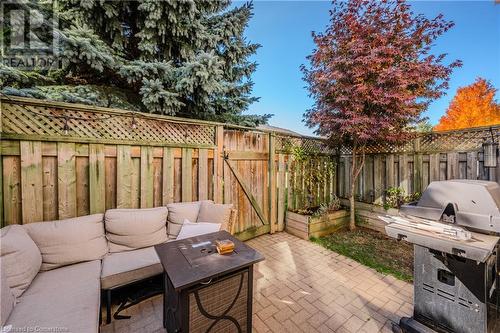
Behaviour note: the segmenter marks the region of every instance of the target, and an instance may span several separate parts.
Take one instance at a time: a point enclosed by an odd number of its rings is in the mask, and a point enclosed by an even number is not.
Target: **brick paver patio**
[[[332,252],[312,243],[283,232],[277,234],[261,236],[247,242],[266,257],[265,261],[258,264],[255,269],[254,306],[253,328],[255,332],[391,332],[391,322],[397,322],[401,316],[412,315],[412,285],[381,274],[350,259]],[[101,333],[156,332],[166,332],[162,327],[162,296],[157,296],[122,313],[132,315],[131,319],[114,321],[109,325],[101,327]]]

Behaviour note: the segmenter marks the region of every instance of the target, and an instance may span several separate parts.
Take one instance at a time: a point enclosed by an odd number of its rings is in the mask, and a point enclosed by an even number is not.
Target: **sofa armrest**
[[[235,209],[231,209],[230,217],[229,218],[229,222],[227,228],[229,230],[227,230],[232,236],[234,233],[238,215],[238,211]]]

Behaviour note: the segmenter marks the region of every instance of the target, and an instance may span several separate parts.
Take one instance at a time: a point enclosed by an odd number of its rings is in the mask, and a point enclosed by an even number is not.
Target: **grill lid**
[[[417,203],[407,205],[403,205],[400,209],[400,213],[404,215],[411,215],[431,220],[449,222],[474,229],[480,232],[493,232],[500,233],[500,185],[495,182],[472,180],[448,180],[431,182]]]
[[[482,262],[486,261],[492,253],[500,239],[498,236],[488,235],[493,232],[500,234],[500,185],[495,182],[464,180],[433,181],[427,188],[418,202],[402,206],[399,211],[403,218],[396,218],[387,216],[380,218],[388,223],[385,228],[388,235],[392,237],[432,249]],[[460,226],[475,231],[468,233],[464,230],[467,239],[458,239],[442,232],[436,231],[440,225],[445,231],[447,227],[460,233]],[[421,220],[422,227],[400,222],[399,219],[404,219],[417,223]],[[434,225],[433,222],[446,222]]]

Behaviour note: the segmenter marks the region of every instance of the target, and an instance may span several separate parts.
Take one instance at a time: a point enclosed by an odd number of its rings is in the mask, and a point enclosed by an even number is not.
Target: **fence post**
[[[373,170],[374,174],[374,203],[378,205],[382,205],[383,203],[383,195],[384,191],[383,187],[383,173],[382,169],[383,167],[382,160],[382,156],[381,154],[378,154],[374,155],[374,166]]]
[[[268,152],[269,158],[268,164],[269,176],[269,189],[268,187],[269,195],[269,213],[270,233],[274,233],[276,230],[276,217],[277,219],[276,212],[276,183],[275,160],[275,137],[274,133],[269,133],[269,154]]]
[[[224,200],[223,195],[224,178],[223,171],[223,164],[224,142],[224,129],[222,125],[218,125],[216,128],[216,148],[214,151],[214,179],[213,183],[214,191],[214,201],[217,203],[223,203]]]
[[[414,192],[422,192],[422,178],[423,158],[421,152],[420,145],[421,147],[421,137],[416,137],[413,143],[414,145],[414,155],[413,172],[414,170],[413,180],[414,184],[413,185]]]
[[[278,226],[278,231],[284,231],[284,221],[286,204],[285,199],[286,182],[285,171],[285,167],[284,154],[278,154],[278,175],[279,173],[278,182],[278,222],[277,220]]]

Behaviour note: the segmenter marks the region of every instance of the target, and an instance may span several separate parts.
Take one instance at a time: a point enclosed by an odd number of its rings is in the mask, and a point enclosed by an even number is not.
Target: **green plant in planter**
[[[320,150],[316,147],[306,150],[301,146],[290,143],[291,147],[289,149],[293,157],[293,163],[290,164],[289,172],[290,176],[290,182],[293,183],[296,176],[297,167],[300,165],[305,170],[300,169],[302,180],[305,185],[303,193],[300,193],[309,206],[313,206],[314,197],[311,189],[317,184],[320,184],[326,181],[330,175],[333,175],[335,171],[335,164],[332,158],[327,159],[322,156]],[[322,163],[323,167],[321,168],[316,167],[318,163]]]
[[[416,201],[420,198],[421,194],[420,192],[416,192],[408,195],[407,196],[403,188],[396,187],[391,187],[386,190],[386,199],[384,205],[384,209],[388,210],[390,208],[396,208],[396,209],[400,208],[403,204],[411,202]]]
[[[313,217],[317,217],[333,212],[337,211],[341,209],[341,205],[340,200],[334,193],[329,203],[322,203],[319,207],[312,215]]]

